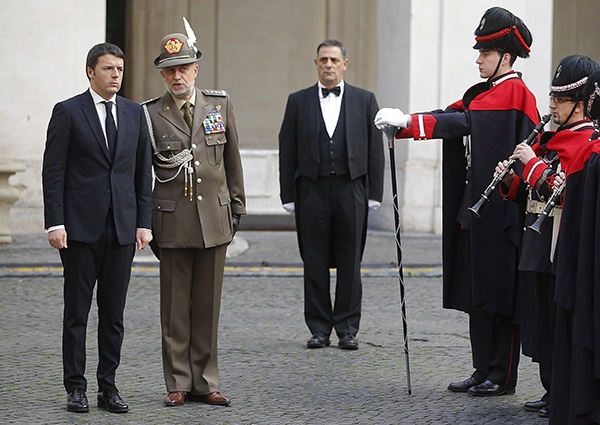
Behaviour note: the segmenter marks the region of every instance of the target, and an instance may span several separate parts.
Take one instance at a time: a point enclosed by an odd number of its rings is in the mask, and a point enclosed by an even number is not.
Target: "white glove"
[[[374,200],[369,199],[368,202],[368,206],[369,210],[375,210],[381,206],[381,202]]]
[[[293,202],[289,202],[291,203],[286,203],[282,205],[283,209],[288,213],[293,215],[295,211],[295,203]]]
[[[409,114],[404,114],[400,109],[396,108],[383,108],[378,111],[375,117],[374,122],[378,129],[383,129],[387,125],[403,128],[407,128],[407,123],[410,116]]]

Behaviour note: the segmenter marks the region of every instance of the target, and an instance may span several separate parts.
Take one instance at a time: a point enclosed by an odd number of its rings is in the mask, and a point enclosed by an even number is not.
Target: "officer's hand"
[[[368,202],[368,206],[369,210],[375,210],[381,206],[381,202],[374,200],[369,199]]]
[[[289,202],[291,203],[286,203],[282,205],[283,209],[288,213],[293,215],[295,212],[295,203],[293,202]]]
[[[400,109],[396,108],[383,108],[378,111],[375,117],[374,122],[378,129],[382,130],[385,126],[389,125],[402,128],[407,128],[409,122],[410,116],[409,114],[404,114]]]
[[[233,231],[233,235],[234,237],[239,227],[239,224],[241,219],[241,215],[239,214],[233,213],[232,216],[232,223]]]

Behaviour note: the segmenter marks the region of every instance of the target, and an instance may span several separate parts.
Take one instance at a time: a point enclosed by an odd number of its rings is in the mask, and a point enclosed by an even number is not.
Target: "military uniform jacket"
[[[196,90],[196,101],[192,129],[188,127],[170,94],[166,92],[162,97],[145,102],[149,127],[153,137],[155,184],[153,195],[153,208],[152,220],[154,236],[160,248],[208,248],[228,243],[232,238],[232,213],[245,214],[245,198],[242,167],[237,133],[232,105],[227,93],[220,90]]]

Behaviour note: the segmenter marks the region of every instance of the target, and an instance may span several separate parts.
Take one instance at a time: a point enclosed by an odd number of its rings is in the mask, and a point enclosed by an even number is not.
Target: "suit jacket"
[[[283,121],[279,135],[280,195],[282,203],[295,202],[295,182],[300,175],[316,181],[319,168],[319,123],[321,119],[320,103],[317,84],[294,93],[289,96]],[[374,118],[379,108],[374,94],[346,83],[344,87],[346,138],[348,153],[348,163],[351,179],[366,175],[369,199],[381,201],[383,196],[383,174],[384,166],[383,143],[380,132],[373,124]]]
[[[64,224],[69,239],[86,243],[98,241],[105,226],[111,204],[119,243],[123,245],[135,243],[137,228],[151,228],[151,153],[146,123],[141,106],[120,96],[116,97],[118,134],[116,149],[112,163],[91,93],[87,91],[55,105],[48,127],[42,174],[43,186],[45,228]]]
[[[145,102],[153,131],[155,152],[166,158],[178,155],[187,149],[194,158],[188,163],[193,167],[193,174],[187,174],[193,193],[184,193],[186,169],[160,167],[166,163],[154,154],[154,170],[157,177],[153,194],[153,229],[158,246],[162,248],[207,248],[229,243],[233,237],[232,224],[232,213],[245,214],[245,197],[242,165],[232,104],[228,94],[221,90],[197,90],[192,130],[186,124],[171,95],[167,92],[161,97]],[[218,110],[224,126],[221,132],[212,133],[205,127],[204,120],[219,115],[214,112]]]

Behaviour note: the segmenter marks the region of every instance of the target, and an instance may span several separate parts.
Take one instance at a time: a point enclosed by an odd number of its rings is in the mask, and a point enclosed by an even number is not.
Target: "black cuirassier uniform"
[[[517,269],[524,214],[522,206],[513,202],[505,202],[496,190],[478,220],[468,211],[468,207],[476,203],[493,177],[496,164],[511,155],[516,145],[526,139],[539,121],[535,98],[517,72],[512,71],[469,88],[461,100],[444,109],[421,114],[412,114],[412,127],[397,133],[396,138],[412,137],[417,140],[442,138],[443,145],[443,307],[467,312],[470,316],[470,334],[475,372],[472,377],[480,382],[487,380],[508,388],[515,388],[519,354],[519,328],[513,324],[517,279]]]
[[[527,213],[519,263],[520,279],[518,289],[518,301],[517,322],[521,328],[522,353],[539,363],[541,381],[546,393],[541,400],[550,403],[554,341],[554,325],[556,313],[556,305],[554,300],[555,277],[552,271],[552,261],[562,209],[559,202],[540,228],[541,234],[527,228],[536,222],[553,190],[553,181],[556,173],[567,168],[578,146],[587,142],[594,128],[588,119],[565,126],[561,126],[557,131],[547,131],[542,134],[539,141],[532,148],[539,157],[530,160],[523,168],[522,178],[516,175],[508,191],[500,190],[506,198],[525,202]]]
[[[600,238],[597,232],[600,226],[600,142],[596,139],[579,149],[567,172],[567,185],[565,191],[564,206],[555,259],[557,316],[556,324],[552,397],[550,419],[552,425],[567,425],[600,423],[600,325],[600,272]]]

